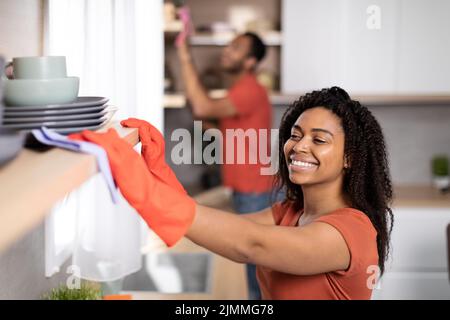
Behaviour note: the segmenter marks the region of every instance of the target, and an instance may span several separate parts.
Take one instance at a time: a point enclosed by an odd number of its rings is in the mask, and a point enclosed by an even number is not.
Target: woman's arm
[[[236,215],[219,210],[197,205],[194,221],[188,231],[186,235],[193,242],[213,252],[239,263],[250,263],[267,267],[282,272],[300,275],[309,275],[347,269],[350,262],[350,254],[344,238],[334,227],[325,223],[315,223],[302,227],[287,227],[264,224]]]
[[[241,214],[240,216],[248,220],[250,220],[259,224],[268,225],[274,225],[275,223],[274,219],[273,218],[272,209],[273,208],[269,207],[258,212],[246,214]]]

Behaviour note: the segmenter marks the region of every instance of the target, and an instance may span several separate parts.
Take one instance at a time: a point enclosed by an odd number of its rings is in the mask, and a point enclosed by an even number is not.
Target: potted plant
[[[432,164],[433,178],[433,182],[436,187],[441,190],[445,190],[449,187],[450,183],[449,172],[449,160],[447,156],[445,155],[438,155],[434,157],[433,156]]]
[[[93,286],[92,284],[82,283],[79,289],[69,289],[66,285],[62,285],[57,288],[53,289],[50,293],[43,296],[43,300],[100,300],[102,297],[101,290]]]

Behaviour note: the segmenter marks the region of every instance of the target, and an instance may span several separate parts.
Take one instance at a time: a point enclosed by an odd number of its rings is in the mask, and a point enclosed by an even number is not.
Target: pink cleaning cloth
[[[181,45],[184,41],[185,42],[187,37],[191,35],[192,31],[192,25],[190,11],[188,7],[184,6],[179,9],[178,13],[181,21],[182,21],[183,25],[183,30],[179,33],[177,37],[176,36],[175,44],[177,47]]]

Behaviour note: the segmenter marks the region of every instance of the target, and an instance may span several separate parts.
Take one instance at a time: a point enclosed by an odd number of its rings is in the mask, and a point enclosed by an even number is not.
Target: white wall
[[[0,0],[0,54],[9,60],[17,56],[31,56],[40,55],[42,52],[42,0]]]
[[[283,18],[284,44],[282,56],[282,90],[289,93],[302,92],[334,85],[339,85],[354,94],[381,93],[450,93],[450,20],[447,15],[450,11],[450,1],[442,0],[427,1],[423,0],[298,0],[283,0]],[[380,9],[381,24],[380,29],[369,29],[366,24],[371,15],[366,11],[370,5],[377,5]]]
[[[0,253],[0,299],[38,299],[53,288],[66,281],[69,274],[64,273],[68,265],[63,266],[60,273],[49,279],[45,277],[44,224],[40,225],[30,232],[8,249]],[[8,60],[17,56],[34,56],[42,54],[42,0],[0,0],[0,55],[5,56]]]

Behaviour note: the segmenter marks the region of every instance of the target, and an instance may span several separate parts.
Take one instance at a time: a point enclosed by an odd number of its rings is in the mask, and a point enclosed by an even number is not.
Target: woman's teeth
[[[299,161],[293,160],[292,159],[291,163],[296,166],[303,167],[314,167],[318,165],[312,163]]]

